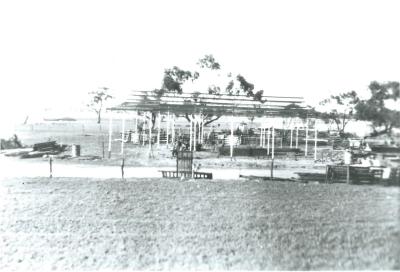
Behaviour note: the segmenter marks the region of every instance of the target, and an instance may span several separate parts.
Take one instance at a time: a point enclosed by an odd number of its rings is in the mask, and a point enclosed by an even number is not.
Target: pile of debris
[[[46,155],[56,155],[61,153],[65,151],[67,147],[67,145],[60,145],[55,142],[57,141],[50,141],[46,142],[33,144],[33,151],[30,152],[26,154],[19,156],[22,158],[33,158],[42,157]]]
[[[10,156],[15,157],[19,156],[21,158],[35,158],[42,157],[48,155],[55,155],[59,154],[63,152],[67,149],[67,145],[61,145],[56,143],[56,141],[50,141],[46,142],[38,143],[34,144],[32,148],[17,148],[5,150],[2,152],[6,156]]]
[[[22,144],[18,138],[16,134],[14,134],[9,140],[1,139],[0,140],[0,150],[7,149],[15,149],[24,147],[22,145]]]

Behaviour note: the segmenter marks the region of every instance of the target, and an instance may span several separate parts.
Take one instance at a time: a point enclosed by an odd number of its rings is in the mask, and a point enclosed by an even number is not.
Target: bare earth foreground
[[[115,179],[52,178],[5,178],[0,183],[0,269],[225,269],[291,269],[400,269],[399,259],[400,251],[399,187],[353,186],[343,184],[326,185],[310,183],[232,180],[228,181],[179,181],[156,179],[132,179],[124,181]]]

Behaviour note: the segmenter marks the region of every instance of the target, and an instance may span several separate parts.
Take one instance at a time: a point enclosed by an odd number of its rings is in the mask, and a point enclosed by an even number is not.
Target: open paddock
[[[323,270],[400,269],[399,258],[400,252],[399,187],[365,186],[352,186],[344,184],[327,184],[246,180],[181,181],[162,179],[129,179],[124,181],[116,179],[56,178],[7,178],[0,181],[0,269],[172,269],[227,269],[256,270],[260,269],[301,270],[314,269]]]

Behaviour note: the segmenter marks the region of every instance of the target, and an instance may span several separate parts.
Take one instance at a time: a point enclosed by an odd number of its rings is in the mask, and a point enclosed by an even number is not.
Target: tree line
[[[396,103],[400,96],[400,83],[395,81],[383,82],[372,81],[368,87],[370,93],[368,98],[362,99],[355,90],[341,93],[337,95],[332,95],[328,98],[320,102],[320,105],[325,107],[325,110],[320,110],[312,109],[312,113],[318,118],[335,125],[337,130],[343,139],[347,136],[345,130],[349,122],[353,120],[367,121],[370,123],[372,130],[371,136],[376,136],[384,134],[391,134],[393,128],[400,128],[400,113],[399,108],[396,108]]]
[[[400,127],[400,111],[394,106],[400,97],[400,83],[395,81],[383,82],[372,81],[369,85],[369,97],[362,99],[355,90],[341,93],[337,95],[332,95],[319,103],[319,107],[312,107],[311,110],[304,110],[302,113],[304,119],[307,116],[312,116],[320,119],[335,126],[341,137],[347,137],[345,129],[351,120],[358,120],[370,122],[372,129],[371,137],[383,134],[390,134],[393,128]],[[160,88],[154,89],[150,94],[160,100],[164,95],[173,93],[177,95],[190,92],[194,97],[202,93],[206,93],[216,95],[245,95],[260,103],[264,103],[263,97],[264,93],[263,89],[256,90],[255,85],[247,80],[243,75],[239,73],[234,76],[232,72],[223,70],[221,64],[211,55],[206,55],[197,61],[195,70],[180,69],[177,65],[164,70]],[[87,106],[95,112],[97,116],[97,122],[101,123],[101,115],[105,102],[113,98],[109,92],[108,88],[104,87],[89,93],[91,99]],[[207,125],[219,119],[221,115],[204,115],[204,125]],[[290,111],[294,109],[299,110],[296,105],[289,105],[282,112],[283,116],[290,115]],[[157,116],[157,112],[152,112],[150,117],[154,126]],[[190,120],[191,116],[186,114],[186,119]],[[198,84],[203,77],[203,84]]]

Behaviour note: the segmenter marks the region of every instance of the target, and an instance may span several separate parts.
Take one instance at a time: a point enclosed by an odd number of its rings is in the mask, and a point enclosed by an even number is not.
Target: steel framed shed
[[[256,100],[252,97],[243,95],[221,95],[200,93],[198,92],[179,94],[165,92],[162,95],[154,91],[133,91],[128,96],[121,104],[106,109],[111,112],[135,112],[137,118],[141,113],[144,117],[149,114],[167,115],[167,138],[169,134],[168,130],[172,123],[172,139],[174,136],[174,119],[170,120],[170,115],[179,117],[184,116],[190,121],[190,150],[195,149],[196,135],[199,131],[199,139],[203,134],[205,120],[213,116],[229,116],[231,121],[231,139],[233,138],[233,123],[235,117],[289,117],[308,116],[310,108],[305,106],[303,97],[267,96],[262,96],[260,101]],[[109,140],[109,146],[108,150],[110,155],[111,151],[112,120],[110,117]],[[230,144],[230,155],[233,156],[233,141],[231,140]],[[270,132],[272,139],[274,136],[274,128],[272,127]],[[121,152],[123,155],[123,141],[121,141]],[[160,123],[158,123],[158,139],[160,131]],[[151,138],[152,129],[149,129],[149,137]],[[149,149],[152,150],[151,141],[149,141]],[[122,126],[124,131],[124,118]],[[272,157],[274,148],[272,144]],[[192,146],[192,136],[194,141]],[[152,124],[148,123],[149,128]]]

